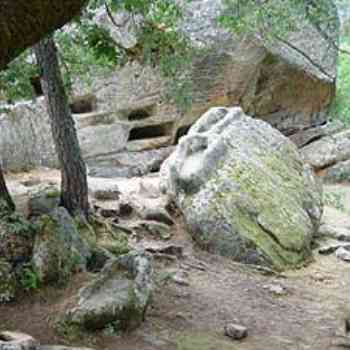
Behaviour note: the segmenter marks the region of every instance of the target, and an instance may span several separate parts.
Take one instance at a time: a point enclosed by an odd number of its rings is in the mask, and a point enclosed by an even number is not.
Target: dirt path
[[[65,290],[47,289],[32,296],[25,296],[17,304],[0,306],[0,329],[20,330],[36,337],[43,343],[92,346],[97,349],[122,350],[217,350],[302,350],[306,349],[317,350],[341,349],[331,345],[335,338],[335,333],[341,331],[344,315],[350,314],[350,264],[337,260],[334,255],[321,256],[315,251],[315,260],[307,267],[280,275],[266,275],[253,269],[198,250],[192,243],[179,218],[173,233],[172,240],[185,246],[185,257],[177,261],[157,260],[156,265],[158,280],[163,276],[163,281],[159,282],[153,303],[149,310],[147,319],[143,326],[135,332],[123,336],[102,332],[98,334],[83,334],[74,340],[57,335],[53,329],[54,318],[64,310],[65,304],[85,280],[85,275],[76,276],[75,281]],[[341,209],[336,201],[326,210],[325,219],[350,228],[350,220],[347,213],[347,207],[350,213],[350,201],[345,200]],[[223,327],[230,322],[238,322],[248,327],[249,335],[247,339],[239,343],[231,341],[223,335]],[[338,188],[331,187],[326,189],[330,193],[337,191],[348,191],[348,187]],[[164,276],[172,276],[171,272],[176,272],[180,279],[169,278],[166,282]]]

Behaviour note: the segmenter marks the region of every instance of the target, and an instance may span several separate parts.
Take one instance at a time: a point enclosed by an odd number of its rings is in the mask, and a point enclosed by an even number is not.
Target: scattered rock
[[[331,244],[325,245],[318,249],[319,254],[324,255],[329,255],[335,252],[340,248],[344,247],[345,248],[350,248],[350,244],[338,243],[333,243]]]
[[[297,133],[290,136],[290,139],[299,147],[303,147],[313,142],[318,140],[322,137],[329,136],[340,132],[345,129],[344,123],[339,120],[333,120],[335,121],[330,121],[324,124],[309,128],[305,130],[302,130]]]
[[[16,332],[7,332],[5,331],[0,333],[0,350],[37,350],[38,347],[40,343],[30,336],[22,333]]]
[[[185,286],[186,287],[190,286],[190,283],[188,279],[187,278],[187,274],[182,271],[177,271],[172,278],[173,282],[181,286]]]
[[[327,168],[322,175],[322,178],[328,183],[334,183],[349,182],[350,180],[350,160],[345,160],[347,161],[342,161],[338,163]]]
[[[97,200],[106,201],[119,200],[120,198],[120,194],[121,194],[116,185],[114,189],[110,188],[103,190],[102,189],[94,191],[93,194],[93,195]]]
[[[341,260],[348,262],[350,262],[350,247],[340,247],[336,252],[336,257]]]
[[[144,208],[143,213],[142,211],[141,215],[144,220],[156,221],[170,226],[174,224],[173,220],[166,210],[162,208]]]
[[[171,230],[169,226],[165,224],[159,222],[153,221],[146,221],[140,220],[138,221],[134,221],[129,224],[129,228],[133,231],[137,232],[138,233],[145,233],[151,235],[152,237],[164,240],[167,240],[171,238]]]
[[[26,187],[31,187],[36,186],[41,184],[41,180],[39,179],[32,178],[25,180],[21,181],[21,184]]]
[[[60,203],[60,191],[56,188],[50,188],[52,189],[47,189],[41,192],[36,194],[28,200],[28,211],[29,217],[36,217],[47,214],[51,213],[54,209],[58,207]]]
[[[302,154],[306,162],[310,164],[314,169],[324,169],[335,164],[339,162],[345,161],[350,159],[350,130],[345,130],[345,131],[326,137],[325,137],[306,146],[301,149]]]
[[[319,227],[323,209],[321,187],[309,167],[304,164],[295,145],[289,140],[265,122],[247,117],[240,108],[214,108],[205,113],[202,117],[181,140],[176,150],[164,163],[161,170],[161,189],[167,193],[170,200],[174,200],[184,215],[187,226],[194,239],[203,247],[211,252],[230,257],[241,262],[269,266],[279,269],[298,265],[311,255],[311,241]]]
[[[143,248],[144,249],[148,252],[154,254],[163,254],[176,256],[177,258],[181,258],[183,257],[183,253],[184,247],[180,245],[173,243],[169,243],[154,241],[143,241],[145,242],[140,242],[138,246]]]
[[[263,286],[263,289],[266,289],[271,293],[277,296],[283,296],[287,294],[288,294],[288,292],[286,288],[280,284],[268,284]]]
[[[41,217],[39,222],[40,230],[36,237],[33,256],[33,264],[41,280],[46,283],[52,282],[65,283],[77,267],[85,267],[91,255],[90,249],[88,245],[82,238],[77,229],[76,224],[73,219],[64,207],[59,207],[49,215]]]
[[[323,223],[320,227],[317,234],[319,237],[323,237],[330,238],[340,241],[346,242],[350,242],[350,229],[340,226],[336,226],[331,224],[327,224]]]
[[[77,305],[68,311],[63,319],[66,322],[80,326],[89,329],[102,329],[109,323],[114,322],[122,330],[137,328],[144,319],[145,313],[151,297],[153,288],[151,260],[147,255],[138,252],[134,252],[127,255],[122,256],[112,261],[108,262],[97,278],[79,292]]]
[[[225,332],[225,335],[235,340],[241,340],[247,337],[248,335],[248,329],[242,325],[231,323],[232,324],[227,324],[224,328]]]

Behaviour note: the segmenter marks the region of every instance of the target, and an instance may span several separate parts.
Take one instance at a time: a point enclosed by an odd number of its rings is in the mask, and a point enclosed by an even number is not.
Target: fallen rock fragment
[[[161,208],[145,208],[141,215],[144,220],[156,221],[170,226],[174,224],[174,222],[170,215],[169,215],[165,209]]]
[[[281,296],[289,294],[288,293],[287,288],[286,288],[280,284],[267,284],[269,285],[264,285],[263,288],[264,289],[268,290],[271,293],[277,296]]]
[[[324,255],[329,255],[337,251],[338,249],[343,248],[349,248],[350,250],[350,244],[342,243],[334,243],[330,244],[323,246],[318,250],[319,254]]]
[[[350,262],[350,247],[342,247],[338,249],[337,249],[336,253],[336,257],[341,260],[348,262]]]
[[[323,223],[320,227],[318,231],[317,236],[322,237],[332,238],[337,240],[340,241],[346,242],[350,242],[350,229],[343,227],[340,226],[338,227],[334,225]]]
[[[108,262],[96,279],[91,282],[85,287],[81,289],[77,297],[77,305],[66,312],[61,321],[88,329],[102,329],[111,322],[117,323],[119,330],[128,330],[136,328],[144,319],[146,310],[151,298],[153,288],[152,269],[151,261],[150,257],[141,252],[133,252]]]
[[[175,256],[179,258],[183,257],[183,254],[184,246],[173,243],[168,243],[152,241],[144,241],[146,242],[141,242],[140,246],[141,246],[148,252],[154,254],[164,254],[171,255]]]
[[[225,331],[225,335],[235,340],[241,340],[247,337],[248,335],[248,329],[242,325],[231,323],[232,324],[227,324],[224,329]]]
[[[5,331],[0,333],[0,350],[36,350],[39,345],[39,342],[37,341],[32,337],[26,334],[17,332],[11,332]]]

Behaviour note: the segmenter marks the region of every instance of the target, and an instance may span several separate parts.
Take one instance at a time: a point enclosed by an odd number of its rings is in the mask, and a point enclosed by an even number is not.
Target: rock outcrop
[[[305,145],[311,133],[313,139],[323,131],[317,127],[326,122],[328,109],[335,94],[336,62],[337,52],[310,23],[301,23],[299,31],[290,35],[288,42],[254,42],[240,41],[219,25],[216,19],[223,8],[223,0],[194,0],[186,4],[181,28],[191,39],[194,45],[205,48],[205,53],[195,59],[192,74],[194,90],[193,95],[194,100],[191,109],[184,114],[179,112],[175,106],[164,100],[165,81],[155,69],[132,63],[106,77],[96,77],[92,86],[75,85],[75,95],[96,96],[91,106],[97,110],[75,116],[83,155],[94,175],[110,177],[142,175],[159,169],[159,165],[170,153],[166,147],[175,143],[203,113],[213,106],[231,106],[240,105],[249,115],[265,120],[288,136],[292,134],[297,145]],[[57,163],[47,116],[41,100],[36,103],[17,106],[8,113],[0,115],[0,153],[3,159],[5,169],[16,170],[41,165],[54,167]],[[121,23],[120,29],[110,25],[114,39],[127,48],[131,48],[137,44],[132,22],[127,20],[127,14],[120,13],[115,20]],[[338,23],[327,26],[327,35],[334,40],[338,40]],[[108,17],[99,16],[98,21],[102,26],[108,26]],[[336,14],[331,18],[338,18],[330,1],[330,11]],[[312,128],[305,136],[296,136]],[[75,112],[87,110],[76,108]]]
[[[134,252],[108,262],[97,278],[79,292],[77,305],[68,311],[63,317],[63,321],[89,329],[102,329],[113,322],[119,330],[132,329],[136,327],[143,321],[147,307],[150,301],[153,287],[151,261],[149,257],[141,253]]]
[[[348,182],[350,179],[350,130],[345,130],[340,132],[323,137],[301,148],[301,152],[306,162],[311,165],[316,172],[326,181],[331,183],[344,182]]]
[[[318,229],[322,213],[322,199],[321,188],[313,176],[310,167],[304,165],[295,145],[280,133],[265,122],[245,116],[240,108],[213,108],[204,115],[190,130],[187,136],[182,138],[176,150],[164,163],[161,170],[162,188],[177,204],[183,213],[188,227],[194,239],[203,247],[211,252],[231,257],[241,262],[267,265],[280,269],[290,266],[296,266],[311,255],[310,245],[313,236]]]

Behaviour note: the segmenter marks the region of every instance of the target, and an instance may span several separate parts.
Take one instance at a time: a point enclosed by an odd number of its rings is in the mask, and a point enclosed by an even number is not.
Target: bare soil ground
[[[185,258],[174,261],[157,260],[156,265],[158,283],[153,303],[149,309],[146,320],[142,327],[136,331],[124,335],[112,334],[105,331],[94,334],[77,334],[74,338],[56,334],[54,322],[58,314],[64,311],[71,298],[88,277],[86,274],[77,275],[70,285],[65,289],[48,288],[30,295],[24,295],[16,303],[0,306],[0,330],[17,330],[30,334],[40,340],[42,344],[60,344],[92,347],[96,349],[125,350],[137,349],[142,350],[290,350],[328,350],[341,348],[333,344],[336,339],[335,335],[342,331],[344,317],[350,316],[350,264],[337,260],[334,255],[320,256],[315,250],[314,261],[304,268],[280,274],[275,274],[238,264],[226,259],[208,254],[195,248],[179,217],[171,240],[185,246]],[[350,228],[350,220],[347,213],[347,207],[350,212],[350,190],[346,187],[331,187],[326,191],[345,191],[342,209],[337,203],[329,203],[330,207],[326,209],[325,220],[334,220],[342,225]],[[223,327],[230,322],[237,322],[248,327],[249,335],[244,341],[234,342],[223,335]],[[166,279],[168,271],[176,271],[183,280]],[[273,288],[282,289],[282,294],[275,293]]]

